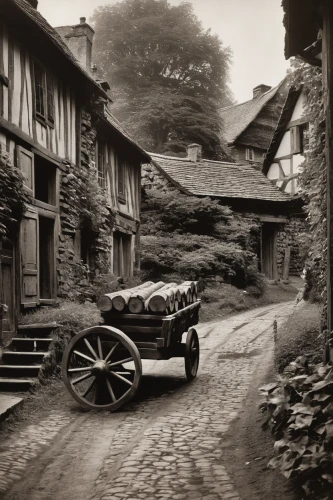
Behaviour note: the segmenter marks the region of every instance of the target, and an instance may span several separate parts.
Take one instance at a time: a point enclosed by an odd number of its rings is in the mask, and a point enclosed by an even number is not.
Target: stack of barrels
[[[97,300],[97,305],[101,312],[108,312],[140,314],[141,313],[163,314],[165,315],[172,314],[192,304],[197,301],[198,289],[198,282],[186,281],[181,284],[158,282],[159,283],[147,282],[133,288],[103,295]]]

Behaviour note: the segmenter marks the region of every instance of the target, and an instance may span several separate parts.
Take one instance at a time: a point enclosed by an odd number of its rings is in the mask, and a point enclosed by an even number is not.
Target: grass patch
[[[263,287],[254,286],[250,286],[245,290],[239,289],[229,284],[221,283],[207,286],[201,297],[202,301],[202,306],[200,314],[200,319],[205,322],[227,317],[231,315],[262,306],[293,300],[297,297],[298,290],[293,284],[286,285],[281,283],[274,285],[267,284]]]
[[[293,361],[299,356],[307,355],[311,361],[316,363],[322,361],[323,357],[323,341],[320,335],[321,311],[321,307],[316,303],[302,302],[281,328],[278,328],[277,337],[275,348],[275,363],[277,371],[280,373]]]

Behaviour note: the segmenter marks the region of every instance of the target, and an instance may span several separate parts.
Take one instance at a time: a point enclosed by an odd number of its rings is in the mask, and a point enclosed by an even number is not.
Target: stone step
[[[32,379],[23,379],[5,378],[1,378],[0,376],[0,392],[23,392],[28,390],[34,386],[35,384],[36,386],[36,380]]]
[[[44,351],[44,352],[48,350],[52,340],[51,338],[13,338],[11,346],[14,350],[22,352],[33,352]]]
[[[20,325],[18,327],[18,334],[22,339],[22,337],[35,338],[46,338],[50,336],[54,330],[58,329],[61,325],[54,323],[48,324],[42,324]]]
[[[48,354],[48,352],[25,352],[9,351],[3,352],[2,361],[5,365],[32,365],[36,363],[42,363],[44,359]]]
[[[0,378],[23,378],[38,377],[39,372],[41,368],[41,365],[25,366],[27,365],[0,365]]]

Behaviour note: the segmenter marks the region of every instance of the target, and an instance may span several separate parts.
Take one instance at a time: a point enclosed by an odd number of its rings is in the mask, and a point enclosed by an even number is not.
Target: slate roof
[[[166,174],[166,177],[178,187],[188,194],[200,196],[210,196],[220,198],[225,198],[257,200],[276,202],[285,202],[294,199],[289,195],[284,193],[272,184],[270,180],[259,171],[249,165],[243,165],[232,163],[212,161],[203,159],[196,163],[192,162],[187,158],[179,158],[149,153],[155,165],[161,172]]]
[[[98,92],[108,100],[108,96],[96,80],[81,66],[67,45],[62,39],[55,29],[48,23],[44,17],[25,0],[8,0],[14,4],[38,26],[60,51],[76,68],[81,74],[83,78],[88,79]],[[119,133],[123,136],[147,159],[149,159],[149,157],[145,151],[134,141],[121,125],[116,118],[112,115],[111,111],[107,108],[106,119],[111,126]]]
[[[276,95],[284,81],[282,81],[278,86],[257,97],[243,103],[236,105],[229,106],[225,108],[221,109],[220,113],[224,124],[224,132],[223,137],[227,144],[232,144],[239,138],[256,118],[263,109]]]
[[[39,11],[35,9],[30,5],[28,1],[24,0],[9,0],[13,3],[33,21],[48,37],[66,57],[84,76],[85,78],[89,79],[91,83],[95,85],[96,89],[101,93],[104,92],[91,75],[82,67],[61,37],[57,32],[46,20],[40,13]]]

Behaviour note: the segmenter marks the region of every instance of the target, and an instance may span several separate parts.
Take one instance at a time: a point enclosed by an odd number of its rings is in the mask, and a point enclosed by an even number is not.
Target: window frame
[[[55,118],[54,80],[52,73],[48,70],[37,60],[33,58],[33,80],[34,102],[34,113],[36,120],[43,124],[54,128]],[[40,74],[40,86],[41,91],[38,90],[37,85],[37,74]],[[41,96],[41,105],[40,110],[38,109],[39,95]]]
[[[122,157],[117,154],[115,156],[116,160],[117,178],[117,189],[118,199],[119,203],[124,204],[126,204],[126,194],[125,179],[125,175],[124,168],[125,162]]]
[[[255,161],[255,157],[254,150],[253,148],[246,148],[246,160],[249,161]]]
[[[97,174],[97,178],[99,186],[103,189],[106,189],[107,183],[107,164],[105,152],[106,148],[106,141],[103,139],[97,139],[96,144],[96,160]]]

